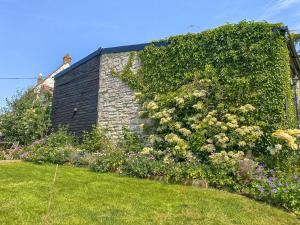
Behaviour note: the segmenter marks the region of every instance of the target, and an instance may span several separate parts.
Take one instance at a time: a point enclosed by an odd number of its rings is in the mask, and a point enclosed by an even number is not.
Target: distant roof
[[[143,43],[145,44],[141,44],[129,45],[121,46],[105,48],[99,48],[95,51],[90,54],[77,62],[71,65],[71,66],[64,70],[54,76],[54,79],[56,79],[64,75],[70,71],[78,67],[82,64],[97,56],[102,55],[100,54],[117,53],[123,52],[138,51],[142,50],[150,43]],[[158,42],[154,44],[159,47],[160,46],[164,46],[168,44],[167,42]]]

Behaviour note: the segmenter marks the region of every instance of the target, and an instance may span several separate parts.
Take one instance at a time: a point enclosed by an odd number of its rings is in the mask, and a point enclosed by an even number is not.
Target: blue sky
[[[266,20],[272,22],[284,22],[292,30],[300,33],[300,0],[225,0],[221,1],[195,0],[89,0],[82,1],[76,0],[32,0],[28,1],[20,0],[0,0],[0,77],[36,77],[41,72],[45,77],[61,64],[63,55],[67,52],[71,54],[74,62],[79,60],[99,47],[107,47],[147,42],[173,35],[191,32],[198,32],[221,25],[228,22],[233,23],[243,20]],[[0,106],[4,105],[4,99],[13,95],[17,89],[23,89],[34,84],[36,80],[0,80]]]

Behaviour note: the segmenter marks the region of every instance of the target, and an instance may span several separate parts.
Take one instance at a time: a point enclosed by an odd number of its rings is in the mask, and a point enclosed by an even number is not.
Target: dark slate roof
[[[139,44],[122,46],[105,48],[99,48],[95,51],[72,65],[66,69],[55,75],[54,79],[56,79],[64,75],[70,71],[78,67],[82,64],[88,61],[96,56],[98,56],[102,54],[115,53],[127,52],[134,51],[139,51],[144,49],[150,43],[145,43],[143,44]],[[154,44],[159,47],[160,46],[164,46],[168,44],[167,42],[158,42]]]

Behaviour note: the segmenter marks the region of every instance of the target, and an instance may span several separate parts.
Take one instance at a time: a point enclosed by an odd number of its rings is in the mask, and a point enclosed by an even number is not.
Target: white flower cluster
[[[156,142],[160,142],[161,140],[161,138],[160,137],[153,134],[149,136],[148,139],[151,144],[154,144]]]
[[[209,87],[212,83],[213,82],[209,79],[201,79],[199,82],[200,85],[204,87]]]
[[[177,130],[179,130],[182,126],[183,125],[179,122],[175,122],[174,124],[174,128]]]
[[[221,133],[214,136],[215,140],[216,138],[216,143],[222,147],[222,148],[226,148],[227,147],[227,143],[230,141],[229,137],[227,137],[225,133]]]
[[[173,119],[170,117],[164,117],[166,118],[161,118],[160,120],[160,124],[163,125],[168,123]]]
[[[204,108],[204,104],[201,102],[196,103],[198,104],[193,105],[193,109],[194,107],[195,109],[200,111],[201,110]]]
[[[206,96],[206,91],[204,90],[198,91],[200,90],[195,90],[192,94],[194,97],[201,98]]]
[[[237,119],[237,116],[232,114],[225,114],[225,117],[228,122],[225,124],[230,128],[234,128],[232,129],[239,127]]]
[[[201,147],[201,151],[203,151],[211,153],[215,151],[216,150],[214,145],[212,144],[209,144],[205,145]]]
[[[234,130],[240,135],[243,136],[247,135],[251,135],[252,137],[256,139],[261,137],[263,134],[263,133],[260,128],[259,126],[242,126]]]
[[[186,142],[177,135],[173,133],[169,134],[165,136],[165,141],[171,144],[176,144],[175,149],[179,149],[179,148],[183,150],[187,149],[187,147],[188,147]]]
[[[142,151],[141,150],[141,154],[145,155],[150,154],[153,150],[153,148],[151,147],[144,147]]]
[[[274,147],[268,146],[267,149],[270,153],[272,155],[278,154],[280,151],[281,149],[282,151],[282,145],[280,144],[276,144]]]
[[[159,112],[158,112],[151,116],[151,118],[156,119],[160,119],[160,124],[163,125],[169,123],[172,119],[171,114],[174,113],[175,109],[175,108],[170,108],[172,109],[165,109]]]
[[[248,144],[244,141],[239,141],[238,144],[238,146],[243,147],[247,145]]]
[[[149,101],[151,102],[147,102],[143,103],[143,107],[148,110],[150,111],[154,111],[158,109],[159,108],[157,104],[153,101]]]
[[[231,151],[227,152],[226,151],[222,151],[218,153],[213,153],[210,157],[214,165],[221,165],[225,163],[225,164],[233,166],[236,165],[239,160],[243,160],[244,156],[244,153],[240,151],[236,153],[235,153]]]
[[[185,128],[180,128],[179,131],[181,134],[187,137],[191,135],[191,131]]]
[[[204,123],[206,123],[211,126],[216,124],[218,121],[216,117],[213,115],[216,115],[212,112],[210,112],[203,120]]]
[[[183,105],[185,101],[184,102],[184,98],[180,97],[175,97],[176,104],[179,106],[182,106]]]
[[[250,104],[246,104],[246,105],[240,107],[239,110],[244,113],[249,112],[251,112],[255,110],[256,108]]]
[[[142,96],[143,94],[141,92],[138,92],[134,93],[133,99],[135,100],[139,100]]]

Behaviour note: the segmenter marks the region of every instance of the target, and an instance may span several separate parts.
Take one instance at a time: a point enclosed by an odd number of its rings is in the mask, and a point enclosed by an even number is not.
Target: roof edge
[[[54,76],[54,79],[56,79],[64,75],[74,69],[78,67],[84,63],[95,57],[103,54],[116,53],[126,52],[135,51],[140,51],[150,44],[151,43],[144,43],[142,44],[138,44],[121,46],[104,48],[98,48],[98,49],[82,59],[73,64],[69,67],[59,73]],[[158,47],[168,45],[168,42],[157,42],[153,44]]]
[[[88,61],[96,56],[100,55],[101,53],[101,49],[102,51],[101,47],[99,48],[95,51],[82,59],[73,64],[69,67],[59,73],[54,76],[54,79],[56,79],[64,75],[70,71],[76,68],[82,64]]]

